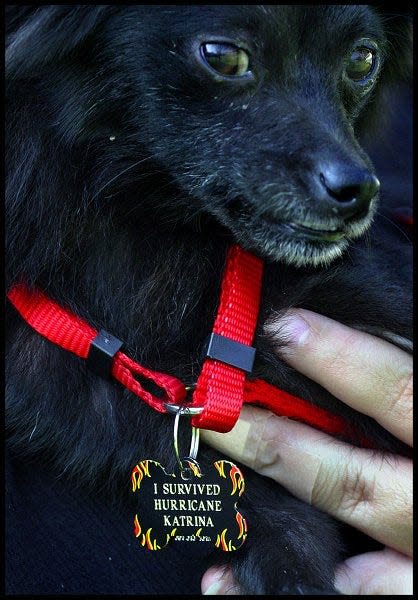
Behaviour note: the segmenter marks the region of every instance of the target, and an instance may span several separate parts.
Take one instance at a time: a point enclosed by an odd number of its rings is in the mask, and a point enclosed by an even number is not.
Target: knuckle
[[[375,496],[375,491],[376,483],[374,479],[369,479],[365,474],[362,465],[356,461],[351,461],[344,470],[344,475],[342,479],[340,500],[337,508],[339,512],[347,516],[351,516],[360,509],[364,512],[364,509],[373,505]]]
[[[350,518],[356,511],[363,510],[372,504],[375,494],[375,482],[366,477],[360,463],[356,460],[348,458],[346,461],[342,461],[341,466],[330,469],[323,466],[319,469],[313,486],[311,495],[312,503],[322,508],[345,518]]]
[[[404,419],[412,416],[413,394],[413,372],[409,370],[409,372],[400,377],[398,377],[394,385],[393,393],[388,396],[387,406],[385,411],[386,415],[389,415],[393,418]]]
[[[273,414],[267,411],[264,411],[254,419],[254,427],[251,428],[251,437],[250,444],[252,448],[252,464],[249,466],[256,471],[261,472],[267,468],[274,466],[279,460],[279,449],[277,443],[272,442],[270,435],[267,432],[267,427],[270,421],[274,418]]]
[[[339,468],[334,464],[330,464],[329,461],[322,459],[318,466],[312,485],[310,497],[310,502],[316,506],[328,510],[335,502],[335,498],[338,493],[338,476]]]

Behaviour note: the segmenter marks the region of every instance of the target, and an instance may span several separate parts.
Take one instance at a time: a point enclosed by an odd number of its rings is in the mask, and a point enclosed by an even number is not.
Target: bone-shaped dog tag
[[[247,536],[247,526],[246,521],[237,508],[237,502],[244,492],[245,483],[241,470],[230,461],[222,460],[214,462],[204,474],[195,460],[186,458],[182,460],[188,469],[169,474],[160,463],[153,460],[142,460],[134,468],[131,475],[132,491],[137,497],[138,508],[134,518],[134,534],[140,546],[149,550],[160,550],[172,542],[207,544],[209,551],[213,546],[224,551],[234,551],[242,546]]]

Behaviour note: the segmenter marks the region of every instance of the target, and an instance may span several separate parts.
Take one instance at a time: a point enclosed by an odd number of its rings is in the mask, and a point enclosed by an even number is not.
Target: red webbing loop
[[[371,441],[357,433],[355,429],[343,418],[335,415],[320,407],[298,397],[292,395],[260,379],[250,381],[246,381],[244,393],[244,402],[260,406],[280,416],[284,416],[290,418],[300,421],[334,436],[337,435],[351,441],[355,441],[366,448],[370,448],[374,447]]]
[[[30,291],[25,285],[17,285],[10,290],[8,298],[24,319],[28,323],[41,335],[62,348],[71,352],[81,358],[86,359],[89,353],[90,345],[98,332],[86,322],[69,311],[61,307],[38,290]],[[186,396],[185,387],[181,381],[172,376],[149,370],[135,362],[119,350],[114,356],[111,373],[114,378],[157,411],[165,413],[164,402],[177,404],[182,403]],[[164,390],[165,398],[158,398],[143,388],[134,376],[136,374],[147,378]]]
[[[229,248],[222,284],[220,302],[213,332],[246,345],[252,345],[258,316],[262,281],[263,261],[236,245]],[[193,406],[204,406],[203,412],[193,418],[192,423],[196,427],[223,432],[229,431],[234,425],[239,416],[244,397],[244,389],[246,374],[241,370],[213,359],[205,359],[193,396]]]

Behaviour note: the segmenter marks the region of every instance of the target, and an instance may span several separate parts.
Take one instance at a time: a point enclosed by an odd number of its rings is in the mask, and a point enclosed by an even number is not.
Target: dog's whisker
[[[38,411],[36,416],[36,420],[35,425],[31,432],[29,439],[29,443],[31,441],[36,429],[38,425],[38,422],[40,411]]]
[[[153,156],[148,156],[144,158],[137,161],[131,165],[130,165],[118,173],[114,176],[104,185],[95,193],[92,199],[95,200],[107,187],[113,183],[123,175],[138,166],[138,165],[150,160]]]
[[[408,242],[411,241],[409,237],[402,227],[391,218],[386,215],[380,211],[378,209],[375,213],[387,221],[396,229],[403,235]]]

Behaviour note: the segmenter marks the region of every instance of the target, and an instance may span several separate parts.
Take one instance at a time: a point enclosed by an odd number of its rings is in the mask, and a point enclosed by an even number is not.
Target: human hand
[[[261,474],[277,481],[297,496],[353,526],[386,545],[383,551],[368,553],[349,558],[337,568],[335,587],[344,594],[359,595],[412,594],[412,461],[404,457],[353,447],[301,423],[277,416],[256,407],[244,406],[239,420],[231,432],[223,434],[205,430],[201,432],[204,441]],[[402,441],[412,446],[412,357],[390,343],[306,310],[299,309],[291,311],[279,321],[272,321],[265,327],[268,333],[290,342],[278,351],[286,362],[327,389],[335,396],[358,411],[369,415]],[[202,580],[202,593],[210,595],[239,595],[240,591],[234,583],[231,571],[218,568],[209,568]]]

